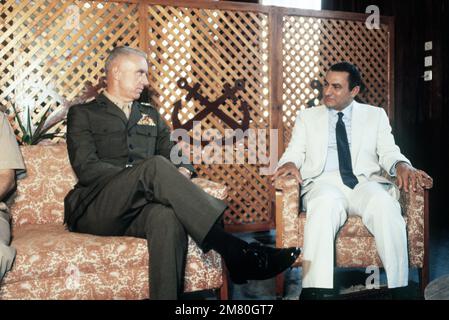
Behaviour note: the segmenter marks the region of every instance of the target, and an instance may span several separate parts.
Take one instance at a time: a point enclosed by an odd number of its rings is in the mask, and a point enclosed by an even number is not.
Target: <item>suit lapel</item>
[[[366,115],[363,110],[355,100],[353,106],[352,114],[351,131],[351,152],[352,166],[354,170],[363,140],[364,130],[366,126],[365,121],[366,123]]]
[[[122,110],[111,101],[105,96],[105,95],[101,94],[97,97],[97,101],[101,104],[106,107],[106,112],[114,116],[118,117],[123,121],[125,125],[129,122]]]
[[[312,139],[316,139],[317,141],[316,145],[322,147],[322,150],[320,150],[320,154],[323,155],[322,162],[325,163],[327,156],[328,147],[329,133],[329,111],[327,107],[326,106],[322,106],[322,112],[319,113],[317,119],[317,125],[316,136]]]

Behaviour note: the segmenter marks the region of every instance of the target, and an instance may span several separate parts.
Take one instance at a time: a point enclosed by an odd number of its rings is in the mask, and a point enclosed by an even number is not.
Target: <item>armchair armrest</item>
[[[399,201],[401,205],[403,216],[406,221],[410,264],[412,266],[422,268],[427,258],[428,260],[429,228],[429,189],[431,189],[433,185],[432,181],[426,180],[424,182],[424,187],[418,186],[416,192],[411,191],[405,192],[403,188],[400,192],[400,197]],[[396,183],[396,178],[384,175],[393,183]]]
[[[404,218],[408,220],[422,220],[425,207],[427,200],[429,189],[433,188],[433,182],[425,179],[424,183],[424,187],[418,186],[416,192],[411,191],[405,192],[403,188],[400,192],[400,199],[399,199],[403,212]],[[396,184],[396,178],[388,175],[384,175],[388,180],[395,184]]]
[[[299,213],[300,187],[296,182],[296,180],[292,177],[283,177],[275,180],[276,198],[276,207],[275,211],[276,225],[276,247],[295,247],[299,246],[299,221],[298,217]]]
[[[225,185],[202,178],[193,178],[192,181],[193,183],[202,189],[207,193],[221,200],[225,200],[227,196],[227,188]]]

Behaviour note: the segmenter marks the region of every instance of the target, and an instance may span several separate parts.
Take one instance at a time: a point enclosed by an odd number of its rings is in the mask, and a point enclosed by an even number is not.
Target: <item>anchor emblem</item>
[[[235,95],[239,90],[244,90],[245,84],[244,80],[240,79],[236,80],[233,87],[226,83],[224,86],[224,93],[214,101],[210,101],[199,92],[200,84],[196,83],[192,86],[188,85],[186,78],[181,78],[176,82],[179,88],[188,91],[188,93],[185,99],[189,101],[193,99],[206,107],[193,117],[182,125],[178,117],[182,104],[180,99],[174,105],[174,109],[172,115],[172,124],[175,129],[183,129],[189,131],[193,129],[194,121],[200,121],[212,113],[234,130],[239,129],[246,131],[249,127],[250,116],[247,103],[243,101],[240,106],[243,113],[243,119],[241,124],[222,111],[219,107],[226,102],[226,100],[231,99],[235,105],[237,98]],[[203,146],[207,145],[210,141],[201,141],[201,145]],[[224,137],[222,139],[222,145],[227,142]],[[232,137],[227,139],[230,140],[235,137]]]

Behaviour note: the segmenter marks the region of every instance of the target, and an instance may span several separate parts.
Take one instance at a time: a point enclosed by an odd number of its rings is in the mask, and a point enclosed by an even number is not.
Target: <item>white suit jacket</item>
[[[357,176],[365,176],[368,180],[383,183],[389,183],[387,179],[379,175],[382,167],[388,174],[395,163],[399,161],[410,162],[400,151],[394,140],[388,118],[383,108],[358,103],[354,100],[352,113],[351,132],[351,156],[353,172]],[[301,110],[298,114],[294,127],[291,140],[286,150],[278,163],[278,167],[288,162],[293,162],[300,171],[303,179],[303,186],[301,191],[302,195],[308,190],[307,186],[323,172],[327,156],[329,132],[329,110],[325,105]],[[395,189],[394,196],[398,195]]]

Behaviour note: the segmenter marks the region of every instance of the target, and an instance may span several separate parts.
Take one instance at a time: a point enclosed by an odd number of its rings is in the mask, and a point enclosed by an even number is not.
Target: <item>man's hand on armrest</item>
[[[187,178],[190,179],[192,174],[192,172],[186,168],[184,167],[180,167],[179,166],[178,171],[182,174]]]
[[[430,185],[433,181],[432,179],[425,171],[415,169],[414,167],[405,162],[399,162],[396,164],[396,168],[397,184],[399,189],[405,188],[404,189],[405,192],[411,191],[416,192],[417,186],[425,187],[426,181],[430,181]]]
[[[296,180],[298,184],[302,184],[303,182],[301,175],[299,170],[293,162],[288,162],[283,165],[277,169],[275,173],[272,177],[272,183],[273,183],[279,178],[290,176],[293,176]]]

